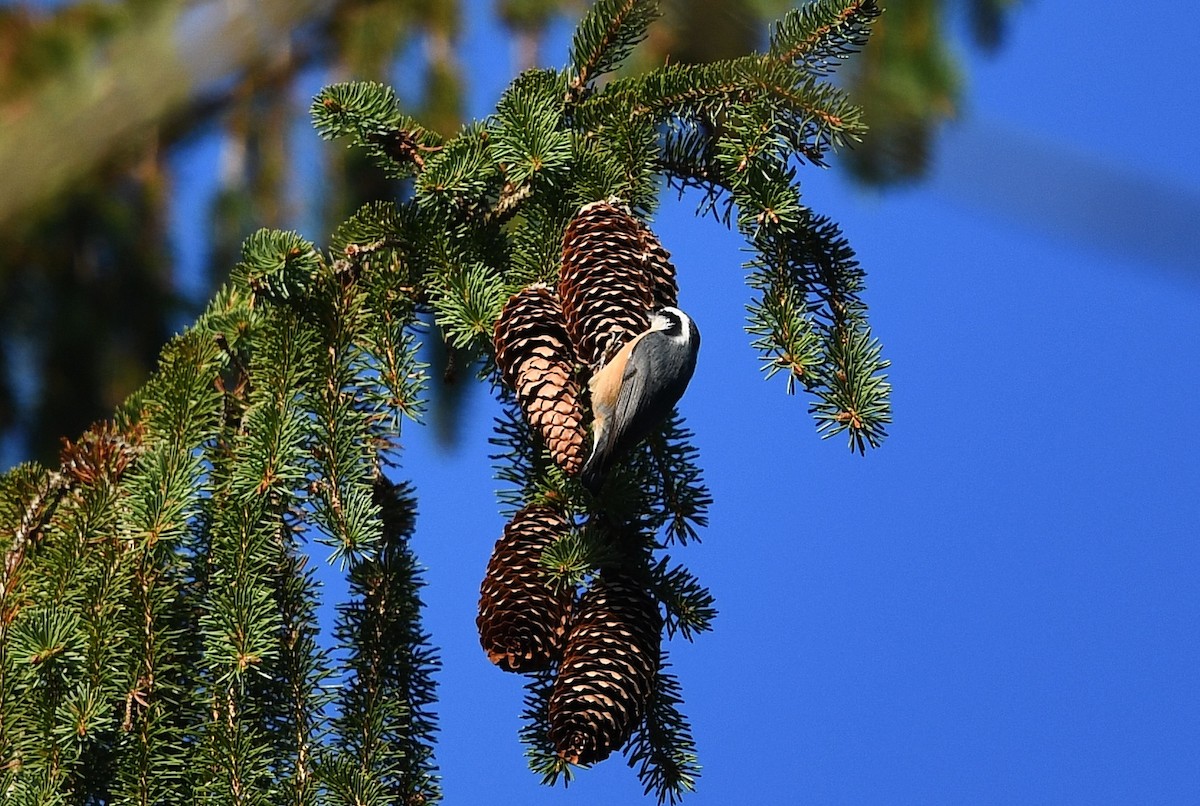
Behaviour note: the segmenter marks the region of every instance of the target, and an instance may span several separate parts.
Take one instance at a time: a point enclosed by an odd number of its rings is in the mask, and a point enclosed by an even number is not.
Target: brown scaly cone
[[[568,226],[564,236],[558,289],[567,330],[581,362],[594,369],[612,356],[622,344],[648,327],[649,314],[655,303],[655,294],[645,255],[643,236],[644,226],[633,216],[611,203],[602,201],[584,205]]]
[[[678,288],[675,268],[670,259],[670,253],[664,248],[656,235],[641,222],[637,221],[641,238],[642,259],[648,274],[651,291],[655,307],[675,307],[678,303]]]
[[[549,737],[561,758],[575,764],[592,764],[603,760],[613,751],[623,746],[643,717],[654,683],[659,663],[661,619],[656,602],[627,575],[605,571],[581,598],[568,636],[564,656],[549,702]]]
[[[508,300],[494,328],[494,342],[497,364],[505,381],[516,394],[518,402],[532,427],[538,432],[556,464],[570,476],[577,475],[583,463],[586,434],[580,400],[580,388],[574,374],[573,351],[563,320],[561,306],[553,291],[543,284],[536,284],[523,289]]]
[[[93,424],[75,443],[62,437],[60,455],[61,471],[73,481],[85,486],[93,486],[104,480],[115,483],[142,452],[141,444],[143,430],[140,424],[124,432],[108,421]]]
[[[477,621],[481,644],[491,661],[507,671],[529,672],[547,669],[560,658],[573,602],[573,590],[554,591],[547,582],[539,562],[543,550],[567,530],[568,525],[561,515],[548,507],[532,505],[521,509],[506,526],[495,546],[482,583]]]

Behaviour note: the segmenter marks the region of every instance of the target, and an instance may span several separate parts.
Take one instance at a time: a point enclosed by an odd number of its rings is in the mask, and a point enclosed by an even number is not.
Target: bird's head
[[[651,316],[649,329],[664,332],[667,336],[680,339],[686,342],[694,342],[698,345],[699,333],[692,319],[680,309],[672,306],[666,306],[655,310]]]

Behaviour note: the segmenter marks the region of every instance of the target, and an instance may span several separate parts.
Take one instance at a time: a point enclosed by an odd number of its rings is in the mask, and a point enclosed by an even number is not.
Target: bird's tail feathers
[[[580,473],[580,480],[584,487],[594,494],[598,491],[604,480],[604,462],[601,456],[601,452],[598,445],[597,449],[593,451],[586,461]]]

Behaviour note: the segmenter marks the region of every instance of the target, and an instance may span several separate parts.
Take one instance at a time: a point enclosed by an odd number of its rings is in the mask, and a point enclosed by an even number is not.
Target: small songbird
[[[585,487],[594,492],[599,488],[611,464],[626,451],[641,441],[667,416],[683,394],[694,372],[700,341],[699,331],[690,317],[676,307],[663,307],[651,315],[649,328],[626,343],[592,378],[589,384],[593,414],[593,449],[581,472],[580,478]]]

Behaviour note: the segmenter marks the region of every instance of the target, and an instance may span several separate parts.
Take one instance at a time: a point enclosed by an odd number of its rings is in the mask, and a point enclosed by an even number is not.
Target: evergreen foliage
[[[857,110],[823,76],[863,42],[878,7],[866,0],[822,0],[791,14],[777,27],[769,53],[698,66],[682,65],[597,83],[625,59],[658,10],[652,0],[598,0],[576,30],[567,71],[528,71],[512,83],[493,116],[443,140],[400,113],[394,90],[368,82],[329,86],[313,101],[313,122],[324,137],[349,139],[388,176],[407,180],[403,201],[367,203],[337,229],[326,254],[294,233],[263,230],[246,240],[241,263],[198,321],[166,347],[156,376],[103,426],[65,452],[58,470],[18,467],[0,480],[0,754],[0,789],[11,803],[69,802],[367,804],[434,802],[440,795],[432,751],[435,654],[420,623],[420,578],[410,541],[415,529],[416,493],[392,477],[391,455],[404,417],[419,417],[425,379],[415,342],[431,316],[454,346],[474,351],[506,406],[494,439],[502,508],[550,505],[573,525],[541,557],[552,584],[581,593],[607,574],[649,597],[666,637],[692,638],[712,627],[715,600],[696,577],[663,552],[698,541],[711,500],[688,429],[676,413],[616,467],[596,496],[557,467],[501,382],[491,354],[494,324],[509,296],[534,281],[554,282],[564,229],[581,204],[613,196],[643,217],[656,207],[662,185],[701,189],[702,207],[739,229],[751,247],[749,329],[767,370],[805,388],[820,435],[844,434],[855,451],[880,444],[890,417],[884,359],[867,323],[862,270],[837,226],[802,204],[796,169],[856,140],[864,131]],[[672,804],[695,787],[700,767],[679,690],[663,652],[624,752],[647,792]],[[522,733],[532,769],[549,784],[575,774],[550,742],[547,724],[554,669],[531,677]],[[350,577],[351,600],[340,607],[332,652],[319,641],[316,587],[306,560],[309,541],[321,542]],[[684,266],[679,283],[701,282]]]
[[[838,61],[861,49],[866,43],[870,25],[879,15],[880,11],[875,0],[861,0],[855,3],[846,3],[839,0],[818,0],[793,10],[777,23],[770,40],[769,55],[782,62],[796,65],[806,72],[822,75],[832,72],[836,68]]]
[[[48,791],[70,802],[332,803],[349,764],[391,804],[398,796],[437,799],[429,751],[432,654],[417,620],[419,578],[407,546],[415,505],[408,497],[382,494],[382,464],[402,413],[416,413],[420,371],[411,334],[416,305],[395,305],[394,266],[363,250],[354,260],[330,261],[293,233],[261,232],[246,241],[245,258],[197,324],[168,344],[155,377],[119,411],[113,427],[98,427],[64,454],[62,467],[53,473],[20,467],[5,477],[2,665],[0,671],[0,735],[5,761],[0,781],[8,803],[40,803]],[[315,536],[347,563],[368,617],[345,614],[335,638],[344,642],[349,660],[335,665],[318,639],[317,592],[303,544]],[[349,673],[352,693],[367,687],[385,706],[342,707],[336,725],[326,683]],[[375,725],[390,749],[356,756],[362,734],[338,729],[356,717]],[[363,632],[387,636],[387,658],[371,656],[370,683],[364,685]],[[383,578],[390,595],[381,598],[361,586]]]
[[[617,68],[640,41],[645,38],[649,25],[659,15],[658,0],[598,0],[588,10],[578,25],[572,43],[570,57],[572,68],[571,85],[573,90],[579,91],[593,83],[601,76]]]

